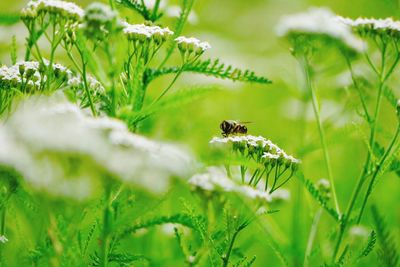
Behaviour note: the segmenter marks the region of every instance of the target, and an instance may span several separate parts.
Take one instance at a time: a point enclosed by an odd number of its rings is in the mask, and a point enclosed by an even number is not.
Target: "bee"
[[[235,134],[247,134],[247,127],[244,125],[242,124],[249,122],[241,122],[233,120],[225,120],[220,124],[220,128],[222,131],[222,136],[227,137],[228,135]]]

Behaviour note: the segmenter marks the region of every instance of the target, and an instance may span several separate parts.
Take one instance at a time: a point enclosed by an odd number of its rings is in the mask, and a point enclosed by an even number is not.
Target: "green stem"
[[[105,47],[105,51],[109,65],[110,70],[108,73],[109,78],[111,81],[111,115],[114,116],[116,115],[117,97],[116,86],[115,82],[114,57],[112,54],[108,43],[106,43]]]
[[[371,195],[375,181],[383,166],[392,149],[396,142],[400,132],[400,124],[398,124],[396,132],[392,139],[392,140],[384,155],[378,163],[374,173],[373,174],[370,183],[369,183],[367,191],[362,204],[360,212],[357,219],[357,224],[359,224],[361,220],[363,213],[369,197]]]
[[[364,96],[362,94],[361,90],[354,73],[351,62],[348,56],[345,56],[346,61],[348,68],[349,68],[353,84],[356,89],[360,99],[364,112],[364,113],[369,123],[371,119],[370,117]]]
[[[153,103],[154,104],[158,102],[171,88],[177,80],[182,73],[185,65],[183,64],[177,73],[174,78],[168,86],[168,87],[164,89],[162,93],[160,95]]]
[[[310,71],[311,67],[309,63],[305,57],[302,63],[303,63],[304,72],[306,77],[306,85],[308,89],[311,94],[313,108],[315,117],[316,117],[319,134],[324,156],[325,163],[328,175],[329,180],[331,185],[333,200],[335,205],[336,211],[341,218],[341,214],[337,197],[334,181],[331,168],[330,159],[327,146],[325,135],[323,128],[319,110],[317,97],[314,88],[312,84],[312,80]]]
[[[107,184],[106,186],[105,191],[105,197],[106,205],[104,209],[103,216],[103,227],[101,235],[101,242],[100,251],[99,266],[104,267],[108,266],[108,250],[110,242],[110,235],[112,224],[111,226],[112,215],[110,201],[111,194],[111,190]]]
[[[244,229],[245,228],[240,226],[238,229],[236,229],[233,235],[231,240],[227,251],[225,255],[222,256],[223,264],[222,266],[225,267],[227,267],[229,263],[229,259],[235,242],[240,231]]]
[[[87,81],[87,74],[86,70],[87,64],[83,53],[79,48],[77,45],[77,51],[78,51],[81,58],[82,64],[82,80],[83,78],[85,92],[88,98],[89,103],[91,111],[93,115],[93,116],[97,116],[91,96]],[[75,64],[77,63],[73,61]]]
[[[373,151],[372,148],[374,147],[375,139],[376,126],[380,108],[384,83],[389,76],[384,76],[383,72],[379,73],[374,65],[370,59],[367,53],[365,53],[366,58],[370,66],[378,76],[379,82],[378,93],[374,111],[373,118],[369,121],[370,125],[370,137],[368,147],[371,151],[367,153],[367,157],[365,162],[361,173],[351,197],[350,201],[345,214],[342,221],[341,221],[338,238],[335,247],[332,259],[333,263],[334,262],[339,251],[340,246],[343,239],[344,233],[346,229],[356,202],[361,191],[363,185],[366,179],[368,173]],[[381,70],[384,71],[385,55],[385,45],[382,49],[381,53],[382,61]],[[392,67],[388,73],[392,73],[395,67]]]
[[[303,266],[306,267],[308,266],[308,260],[311,254],[312,249],[313,245],[316,235],[318,227],[323,210],[323,209],[321,206],[316,213],[313,220],[310,232],[307,243],[306,252],[305,254]]]
[[[162,0],[156,0],[153,10],[152,17],[153,21],[155,21],[157,17],[157,13],[159,8],[160,2]]]

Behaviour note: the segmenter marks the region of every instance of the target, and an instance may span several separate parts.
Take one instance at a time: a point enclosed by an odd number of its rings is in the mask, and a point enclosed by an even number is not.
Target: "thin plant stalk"
[[[108,250],[110,242],[110,234],[112,225],[111,224],[111,220],[112,218],[110,201],[111,195],[111,190],[108,185],[107,185],[105,189],[105,202],[106,204],[104,208],[103,215],[103,226],[101,236],[101,241],[99,259],[99,266],[104,267],[108,266]]]
[[[308,266],[308,260],[311,254],[314,242],[317,232],[320,220],[323,210],[323,209],[324,208],[320,207],[314,216],[310,232],[307,243],[306,251],[305,253],[303,266],[306,267]]]
[[[398,65],[400,55],[396,46],[396,58],[394,62],[386,74],[384,74],[386,58],[386,44],[383,44],[381,51],[381,67],[379,72],[372,62],[367,53],[365,53],[365,56],[369,65],[374,71],[378,77],[378,81],[379,81],[377,98],[373,115],[373,117],[368,121],[370,125],[370,137],[368,145],[369,149],[373,148],[375,141],[375,137],[377,122],[379,115],[380,108],[382,100],[383,90],[385,83],[390,76],[393,72],[397,63]],[[373,151],[370,151],[368,154],[355,188],[350,199],[347,209],[340,226],[338,238],[335,247],[332,260],[335,261],[338,252],[346,229],[357,199],[361,191],[363,185],[367,177],[372,156]]]
[[[303,57],[302,63],[305,76],[306,80],[306,86],[311,95],[313,108],[315,117],[317,121],[317,124],[324,156],[325,163],[328,175],[332,190],[332,195],[336,210],[340,218],[341,214],[340,209],[337,197],[334,181],[332,173],[329,154],[326,141],[325,134],[323,128],[319,110],[317,97],[314,88],[312,84],[312,80],[310,71],[311,67],[307,59]]]

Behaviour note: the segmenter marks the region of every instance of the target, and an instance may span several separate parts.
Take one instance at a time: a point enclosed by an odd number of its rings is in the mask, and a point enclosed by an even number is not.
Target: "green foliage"
[[[369,234],[368,242],[365,247],[362,251],[360,255],[360,257],[365,257],[369,255],[372,252],[375,247],[377,239],[377,235],[375,231],[371,231],[370,236]]]
[[[183,66],[183,71],[197,73],[222,79],[228,79],[234,81],[247,82],[251,83],[268,84],[272,82],[264,77],[255,75],[255,73],[249,70],[242,70],[235,68],[230,65],[227,66],[218,59],[213,60],[209,59],[202,61],[198,61],[193,64],[187,64]],[[180,71],[180,67],[165,67],[167,68],[155,69],[150,69],[146,74],[146,82],[150,82],[155,79],[163,75],[171,74],[175,74]]]
[[[339,216],[333,208],[329,206],[326,197],[323,196],[314,184],[313,182],[307,179],[302,175],[304,174],[299,174],[298,176],[300,180],[305,186],[305,187],[311,195],[328,213],[330,215],[337,221],[339,220]]]
[[[371,211],[374,222],[376,229],[377,239],[379,244],[379,248],[378,255],[380,260],[382,264],[388,267],[394,267],[398,266],[400,257],[398,249],[395,240],[391,234],[384,219],[379,212],[376,206],[372,206]]]
[[[154,17],[152,13],[150,11],[145,5],[138,1],[141,1],[139,0],[115,0],[118,4],[122,5],[132,10],[137,12],[139,14],[146,20],[152,21],[156,21],[159,17]]]

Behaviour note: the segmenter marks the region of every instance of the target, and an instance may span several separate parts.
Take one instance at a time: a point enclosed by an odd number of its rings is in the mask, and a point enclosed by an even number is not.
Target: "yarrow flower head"
[[[5,66],[0,67],[0,85],[4,88],[16,88],[24,92],[32,92],[36,90],[40,90],[48,78],[47,68],[50,63],[44,59],[43,64],[35,61],[24,61],[18,62],[14,65],[9,67]],[[51,74],[53,75],[57,82],[65,82],[72,76],[72,72],[67,68],[59,64],[53,64],[51,70],[52,70]]]
[[[399,39],[400,37],[400,21],[396,21],[391,18],[380,19],[368,18],[358,18],[354,20],[349,18],[345,18],[340,16],[336,19],[345,25],[349,26],[355,30],[361,36],[376,36],[389,37]]]
[[[231,149],[235,152],[235,155],[240,155],[241,160],[253,160],[256,164],[256,169],[250,177],[246,177],[243,171],[245,167],[241,166],[241,176],[242,182],[246,182],[254,187],[260,184],[260,182],[265,174],[267,178],[264,185],[267,192],[267,188],[271,194],[272,193],[285,184],[293,175],[297,170],[301,162],[301,161],[290,155],[289,155],[282,149],[271,141],[261,136],[245,135],[231,135],[233,136],[221,137],[214,137],[209,143],[223,145],[221,146],[231,145]],[[272,172],[274,179],[273,185],[269,190],[268,187],[269,177]],[[284,175],[287,177],[280,179],[286,182],[281,183],[277,183],[278,179]]]
[[[284,165],[293,168],[293,170],[296,170],[301,161],[297,159],[292,156],[285,153],[284,150],[275,144],[270,140],[268,140],[261,136],[245,135],[234,135],[236,136],[220,137],[215,137],[209,142],[212,144],[225,144],[229,143],[233,144],[233,149],[239,151],[244,154],[246,154],[260,163],[266,164],[277,165]]]
[[[71,2],[64,1],[58,0],[41,0],[33,1],[33,0],[28,2],[27,6],[21,11],[21,15],[23,20],[27,20],[34,19],[38,16],[49,14],[55,15],[70,20],[78,21],[83,18],[84,12],[79,6]]]
[[[196,38],[192,37],[188,38],[189,37],[180,36],[175,39],[176,43],[184,61],[184,62],[188,62],[197,60],[205,51],[211,48],[211,46],[208,42],[204,41],[203,42]]]
[[[137,41],[141,43],[153,40],[156,44],[160,44],[166,41],[168,37],[173,35],[173,31],[171,31],[168,27],[164,28],[157,26],[153,26],[142,24],[134,24],[134,25],[124,22],[123,25],[124,26],[123,31],[129,40],[133,41]]]
[[[353,34],[349,26],[338,21],[337,16],[327,8],[310,8],[307,12],[286,16],[283,17],[277,26],[276,31],[279,36],[288,37],[294,47],[295,53],[302,50],[315,43],[333,44],[346,51],[353,52],[359,52],[364,50],[364,43]]]

